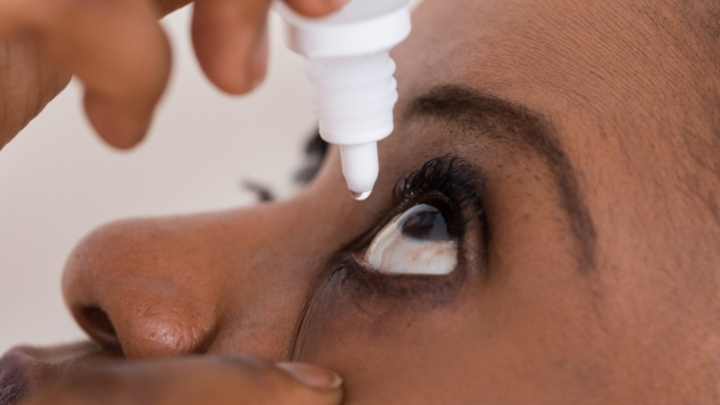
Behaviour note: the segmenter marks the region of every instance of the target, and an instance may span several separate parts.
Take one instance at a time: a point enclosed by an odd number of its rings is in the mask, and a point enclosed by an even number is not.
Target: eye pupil
[[[421,204],[408,211],[400,219],[400,228],[403,235],[409,238],[424,241],[428,241],[449,240],[446,220],[440,211],[436,208],[425,204]]]

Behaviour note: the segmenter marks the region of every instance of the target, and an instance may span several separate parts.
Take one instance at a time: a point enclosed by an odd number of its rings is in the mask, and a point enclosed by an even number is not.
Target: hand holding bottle
[[[169,43],[157,19],[187,4],[191,0],[0,0],[0,149],[8,142],[64,88],[73,74],[85,84],[85,109],[90,122],[102,138],[115,147],[130,148],[142,140],[150,124],[154,109],[166,86],[171,64]],[[220,89],[231,94],[240,94],[250,91],[264,78],[267,60],[267,16],[272,0],[196,0],[194,6],[192,37],[197,57],[207,77]],[[290,7],[305,16],[322,16],[340,8],[346,0],[285,0]]]

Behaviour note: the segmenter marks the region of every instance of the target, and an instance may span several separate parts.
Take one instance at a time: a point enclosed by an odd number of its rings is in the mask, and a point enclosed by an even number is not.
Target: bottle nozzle
[[[361,201],[365,200],[370,196],[371,192],[371,191],[364,192],[360,193],[352,191],[350,191],[351,197],[357,201]]]
[[[368,142],[368,143],[356,145],[339,145],[342,163],[342,170],[352,197],[357,200],[365,200],[371,193],[379,172],[377,142]]]

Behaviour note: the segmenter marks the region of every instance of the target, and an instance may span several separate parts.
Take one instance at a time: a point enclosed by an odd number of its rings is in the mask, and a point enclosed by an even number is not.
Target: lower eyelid
[[[467,271],[462,260],[453,272],[446,275],[422,275],[388,274],[379,272],[366,265],[353,254],[347,254],[342,256],[328,276],[328,282],[334,283],[346,293],[352,295],[354,299],[364,301],[371,299],[383,301],[387,300],[396,301],[412,301],[421,306],[428,305],[435,306],[450,302],[455,298],[465,280]]]

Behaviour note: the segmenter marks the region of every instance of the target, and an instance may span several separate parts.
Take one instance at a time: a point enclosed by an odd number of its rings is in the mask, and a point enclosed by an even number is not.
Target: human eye
[[[447,221],[440,209],[428,203],[422,203],[414,206],[391,220],[376,236],[364,254],[363,260],[381,272],[393,274],[448,274],[454,270],[457,264],[457,238],[448,231]]]
[[[392,217],[372,238],[367,247],[354,255],[363,265],[378,273],[389,275],[414,275],[437,276],[451,274],[460,265],[464,238],[468,224],[484,215],[480,198],[484,182],[473,168],[457,157],[445,156],[428,161],[421,169],[400,181],[394,193],[396,210]]]

